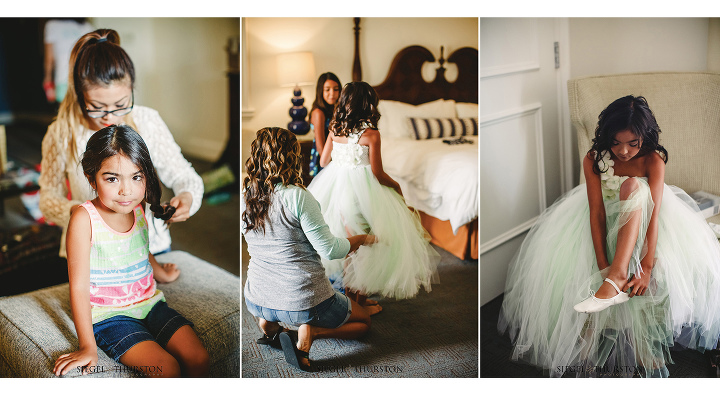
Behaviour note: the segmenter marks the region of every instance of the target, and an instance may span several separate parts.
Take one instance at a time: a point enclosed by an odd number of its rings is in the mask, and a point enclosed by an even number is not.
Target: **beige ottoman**
[[[181,275],[174,283],[157,285],[165,294],[168,305],[194,323],[194,329],[211,356],[210,377],[240,377],[239,331],[240,315],[240,278],[183,251],[174,251],[157,257],[158,262],[175,262],[181,270]],[[55,377],[52,371],[56,359],[61,355],[78,349],[78,341],[71,316],[69,296],[69,284],[59,285],[19,295],[0,298],[0,377]],[[135,377],[139,375],[110,358],[98,348],[98,366],[95,373],[83,377]],[[73,371],[64,377],[80,376],[77,371]]]

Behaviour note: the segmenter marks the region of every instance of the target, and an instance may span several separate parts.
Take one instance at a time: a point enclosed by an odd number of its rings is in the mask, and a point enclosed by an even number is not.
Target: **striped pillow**
[[[455,137],[473,135],[478,136],[478,118],[421,118],[407,117],[413,137],[417,140],[439,138]]]

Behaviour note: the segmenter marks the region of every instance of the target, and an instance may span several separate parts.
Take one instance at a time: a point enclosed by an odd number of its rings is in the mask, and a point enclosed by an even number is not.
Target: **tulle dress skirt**
[[[661,377],[669,375],[666,364],[672,362],[669,350],[674,346],[702,351],[715,348],[720,334],[720,244],[690,197],[679,188],[665,185],[660,209],[654,267],[648,289],[643,296],[635,296],[627,302],[592,314],[578,313],[572,307],[600,288],[608,269],[598,271],[590,228],[588,199],[585,185],[580,185],[566,194],[543,213],[530,231],[510,266],[498,327],[501,333],[507,332],[514,343],[512,358],[541,367],[549,376],[614,377],[622,376]],[[606,211],[607,253],[610,263],[614,255],[618,233],[633,215],[640,215],[640,227],[627,274],[643,276],[640,262],[647,251],[645,237],[654,204],[645,178],[636,178],[639,185],[627,200],[619,200],[617,192],[603,190]]]
[[[419,215],[408,208],[403,198],[391,188],[381,185],[372,172],[370,165],[346,166],[334,160],[313,179],[308,189],[321,205],[323,216],[333,234],[338,237],[346,237],[359,234],[371,234],[377,237],[378,243],[361,247],[345,259],[322,261],[328,275],[332,279],[341,277],[345,286],[368,295],[376,294],[397,299],[411,298],[417,295],[421,287],[430,292],[432,283],[438,283],[437,266],[440,256],[429,244],[429,236],[420,223]]]

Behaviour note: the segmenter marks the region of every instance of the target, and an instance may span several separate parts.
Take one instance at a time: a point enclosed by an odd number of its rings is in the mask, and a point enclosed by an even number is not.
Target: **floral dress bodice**
[[[355,168],[370,165],[369,154],[369,146],[361,145],[357,143],[365,130],[364,128],[363,130],[351,132],[347,137],[347,142],[345,143],[333,142],[333,149],[331,153],[332,160],[340,166]]]
[[[603,156],[600,162],[598,162],[598,166],[601,172],[600,177],[603,196],[604,200],[618,200],[620,187],[625,180],[629,178],[628,176],[618,176],[614,174],[614,162],[611,158],[609,151],[603,155]]]

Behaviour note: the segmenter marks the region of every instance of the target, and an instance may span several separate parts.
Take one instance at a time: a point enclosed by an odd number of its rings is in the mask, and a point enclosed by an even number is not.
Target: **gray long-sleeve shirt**
[[[330,260],[342,258],[349,252],[350,244],[347,239],[335,237],[330,231],[322,215],[320,205],[310,192],[298,187],[276,184],[264,232],[257,230],[246,231],[244,221],[241,220],[241,229],[247,243],[250,259],[244,291],[245,297],[258,306],[280,310],[295,311],[304,310],[315,306],[333,295],[334,291],[326,276],[320,257]],[[245,211],[244,197],[241,201],[241,213]]]

